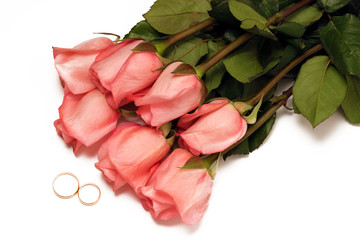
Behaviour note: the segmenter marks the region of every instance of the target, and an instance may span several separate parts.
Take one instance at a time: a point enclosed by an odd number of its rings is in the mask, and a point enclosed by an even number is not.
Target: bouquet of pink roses
[[[81,146],[89,147],[105,138],[98,152],[98,161],[95,166],[113,186],[114,192],[128,183],[140,199],[143,206],[155,218],[165,220],[178,216],[187,224],[193,224],[199,221],[208,205],[213,180],[221,157],[225,159],[232,154],[248,154],[258,148],[270,132],[275,121],[277,109],[286,105],[289,98],[293,95],[293,110],[307,118],[314,127],[330,117],[340,106],[349,122],[360,123],[360,36],[359,4],[355,1],[345,0],[334,1],[315,0],[254,0],[250,1],[232,0],[157,0],[141,21],[122,39],[115,34],[105,33],[101,34],[116,36],[115,40],[105,37],[98,37],[81,43],[73,48],[53,48],[55,63],[64,91],[64,98],[59,110],[59,119],[54,122],[57,132],[67,144],[72,145],[75,154]],[[121,123],[120,119],[130,114],[139,116],[143,123]],[[277,83],[285,77],[292,81],[288,90],[277,89]],[[278,96],[273,95],[279,91],[284,93]]]

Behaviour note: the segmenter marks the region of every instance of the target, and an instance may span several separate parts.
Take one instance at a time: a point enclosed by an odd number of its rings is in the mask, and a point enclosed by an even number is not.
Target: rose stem
[[[282,95],[277,98],[281,99],[277,102],[270,108],[257,120],[255,124],[250,126],[244,136],[237,142],[223,151],[222,154],[223,155],[239,145],[240,144],[252,134],[268,120],[279,108],[285,104],[286,104],[287,100],[292,94],[292,87],[289,88],[289,89],[285,91]]]
[[[250,105],[254,105],[274,87],[287,73],[299,64],[304,60],[313,54],[317,52],[323,48],[322,44],[318,44],[305,52],[305,53],[294,60],[284,68],[273,78],[268,82],[266,86],[262,89],[253,97],[247,101],[245,102]]]
[[[295,4],[291,5],[280,11],[271,17],[270,18],[267,24],[268,25],[276,24],[281,23],[284,19],[285,18],[297,11],[303,7],[315,1],[313,0],[303,0],[299,2],[298,2]]]
[[[216,19],[209,17],[211,18],[209,18],[182,31],[174,35],[165,41],[161,43],[155,45],[156,48],[159,54],[162,55],[166,49],[175,43],[199,31],[211,25],[216,22]]]
[[[201,78],[206,72],[208,70],[213,66],[219,61],[226,56],[231,52],[246,42],[254,36],[254,34],[250,33],[245,33],[219,51],[209,59],[203,63],[195,67],[195,69],[199,78]]]

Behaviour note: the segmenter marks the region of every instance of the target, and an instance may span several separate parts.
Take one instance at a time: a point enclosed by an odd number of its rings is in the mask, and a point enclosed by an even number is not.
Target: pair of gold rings
[[[80,201],[83,205],[90,206],[94,205],[100,200],[101,194],[100,188],[95,184],[91,183],[87,183],[83,185],[80,186],[80,184],[78,179],[73,173],[67,172],[66,172],[58,174],[53,181],[52,186],[54,193],[60,198],[65,199],[69,199],[77,195]],[[55,183],[58,178],[65,175],[67,175],[73,177],[77,182],[77,187],[76,191],[72,194],[68,195],[65,195],[65,196],[58,193],[55,189]],[[95,201],[91,202],[87,202],[82,200],[79,193],[84,188],[88,186],[92,186],[94,187],[98,190],[99,194],[98,197]]]

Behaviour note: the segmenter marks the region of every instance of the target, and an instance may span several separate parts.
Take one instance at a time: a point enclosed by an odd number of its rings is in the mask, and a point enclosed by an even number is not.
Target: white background
[[[94,167],[96,152],[82,151],[77,158],[57,135],[52,122],[58,118],[57,108],[61,105],[63,95],[53,63],[51,46],[71,47],[82,41],[93,37],[92,32],[114,32],[124,36],[151,6],[154,0],[97,0],[64,0],[60,1],[48,0],[1,1],[0,6],[0,75],[1,79],[0,106],[1,113],[0,122],[1,157],[0,184],[0,239],[137,239],[141,237],[149,239],[282,239],[360,239],[360,170],[359,147],[360,128],[345,121],[341,113],[337,113],[314,130],[306,120],[284,109],[280,111],[273,131],[261,149],[246,157],[231,157],[226,163],[222,162],[215,180],[209,206],[200,223],[189,227],[177,219],[166,222],[156,221],[142,207],[135,195],[127,188],[117,194],[113,193],[110,186],[103,180],[99,171]],[[79,178],[81,183],[93,182],[99,185],[103,194],[99,203],[93,207],[82,206],[76,198],[65,200],[57,198],[52,191],[51,184],[54,177],[64,171],[74,172]]]

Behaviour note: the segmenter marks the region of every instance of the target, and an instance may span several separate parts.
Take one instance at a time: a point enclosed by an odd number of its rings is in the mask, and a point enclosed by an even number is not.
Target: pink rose
[[[98,79],[103,92],[110,92],[113,99],[112,105],[119,107],[127,103],[127,97],[152,85],[161,73],[158,69],[162,67],[162,62],[156,54],[152,52],[133,52],[132,50],[141,43],[145,41],[141,40],[134,40],[130,39],[124,41],[105,50],[98,55],[91,67],[92,74]]]
[[[102,145],[98,153],[98,161],[95,165],[104,175],[109,182],[113,182],[113,187],[114,191],[118,189],[126,183],[130,184],[136,193],[140,187],[144,186],[159,161],[163,159],[170,149],[170,146],[167,142],[161,131],[155,129],[147,126],[143,126],[135,123],[127,123],[129,124],[120,125],[114,132]]]
[[[194,109],[199,105],[202,98],[203,90],[202,84],[195,74],[181,75],[177,75],[172,73],[182,62],[175,62],[166,67],[152,87],[144,97],[135,98],[135,104],[139,107],[137,112],[146,123],[154,127],[158,127],[185,114]]]
[[[212,184],[212,180],[206,169],[196,169],[184,170],[180,168],[194,155],[183,149],[175,149],[160,165],[144,187],[140,188],[139,195],[142,200],[143,207],[150,212],[153,217],[163,220],[167,220],[176,216],[179,215],[183,222],[187,224],[196,224],[202,217],[204,212],[208,205],[208,201],[211,193]]]
[[[233,105],[232,103],[225,99],[219,99],[203,105],[193,113],[182,116],[178,122],[178,127],[180,128],[179,135],[179,145],[190,151],[195,155],[206,154],[210,154],[222,151],[229,147],[243,137],[247,129],[247,124],[245,120]]]
[[[102,37],[98,37],[84,42],[78,45],[73,48],[61,48],[53,47],[53,52],[55,63],[55,67],[66,90],[74,94],[82,94],[97,88],[93,82],[93,76],[89,71],[90,67],[93,63],[97,55],[103,50],[113,45],[113,43],[110,39]]]
[[[71,144],[75,153],[83,143],[86,146],[90,146],[98,141],[110,132],[116,128],[116,125],[120,115],[117,111],[108,106],[104,94],[95,89],[85,94],[77,95],[70,93],[65,94],[62,105],[59,108],[60,119],[56,120],[54,123],[58,133],[64,140],[67,144]]]

